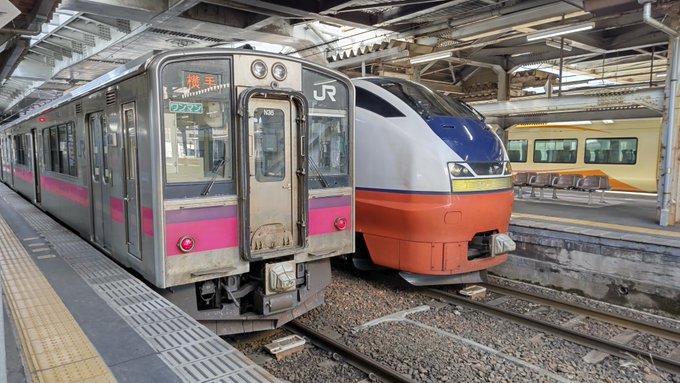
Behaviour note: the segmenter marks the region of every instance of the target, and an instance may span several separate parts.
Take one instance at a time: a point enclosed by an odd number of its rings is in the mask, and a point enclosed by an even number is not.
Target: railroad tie
[[[585,362],[591,364],[595,364],[599,363],[611,354],[609,354],[598,350],[592,350],[582,358]],[[623,344],[626,344],[634,339],[639,333],[634,330],[627,330],[611,338],[611,341]]]

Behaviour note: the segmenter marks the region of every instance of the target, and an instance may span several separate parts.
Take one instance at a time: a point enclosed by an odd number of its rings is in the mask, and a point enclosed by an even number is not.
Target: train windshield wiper
[[[213,186],[216,178],[220,169],[224,164],[225,163],[225,159],[221,159],[217,165],[211,170],[212,175],[213,174],[211,179],[205,187],[201,193],[202,196],[205,196],[209,194],[211,189]]]
[[[319,178],[321,184],[323,188],[328,188],[329,184],[324,176],[320,171],[313,159],[309,155],[309,163],[310,163],[317,174]]]

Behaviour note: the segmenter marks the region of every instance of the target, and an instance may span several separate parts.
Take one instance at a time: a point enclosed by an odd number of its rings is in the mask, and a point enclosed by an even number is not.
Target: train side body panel
[[[521,125],[510,128],[508,134],[508,141],[527,140],[527,161],[521,162],[516,161],[512,162],[513,172],[554,172],[562,174],[601,175],[607,175],[613,190],[637,192],[656,192],[660,141],[661,119],[642,119],[638,120],[618,120],[611,124],[595,121],[587,125]],[[586,139],[606,139],[608,138],[637,138],[636,162],[632,164],[585,163]],[[547,139],[577,139],[577,151],[574,163],[547,163],[535,162],[534,146],[536,141]]]

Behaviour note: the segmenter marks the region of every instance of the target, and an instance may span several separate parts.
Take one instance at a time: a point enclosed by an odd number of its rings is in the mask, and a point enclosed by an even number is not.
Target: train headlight
[[[507,175],[511,175],[512,173],[512,167],[510,162],[509,161],[505,163],[505,170],[504,174]]]
[[[276,62],[272,67],[272,74],[275,79],[279,81],[284,81],[287,76],[287,70],[285,66],[281,63]]]
[[[449,163],[448,165],[449,171],[451,178],[462,177],[467,177],[472,176],[472,174],[470,170],[466,167],[461,164],[457,163]]]
[[[267,65],[261,60],[255,60],[251,65],[251,71],[254,76],[259,79],[261,79],[265,77],[267,73]]]

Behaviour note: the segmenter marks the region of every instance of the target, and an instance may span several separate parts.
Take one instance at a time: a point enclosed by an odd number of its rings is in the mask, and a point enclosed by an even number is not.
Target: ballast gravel
[[[297,319],[309,325],[418,382],[618,382],[680,383],[680,376],[668,374],[643,361],[607,356],[601,363],[589,364],[582,359],[591,349],[552,335],[468,308],[431,300],[421,288],[362,277],[359,271],[335,267],[333,271],[333,281],[326,291],[325,304]],[[371,381],[365,373],[349,365],[332,353],[310,346],[303,352],[281,361],[263,358],[260,348],[269,339],[265,337],[254,342],[242,341],[235,346],[248,355],[258,355],[261,364],[279,378],[292,382],[366,382]],[[563,323],[573,318],[573,314],[547,307],[538,307],[528,302],[513,303],[509,300],[499,302],[518,312],[556,323]],[[608,311],[618,313],[618,307],[538,287],[542,294],[570,302],[575,301],[599,308],[606,306]],[[631,345],[642,349],[672,351],[673,342],[640,336],[631,341]],[[574,326],[586,326],[589,331],[609,338],[622,330],[605,322],[577,321]],[[423,305],[430,306],[427,311],[417,312],[362,328],[357,326],[406,310],[412,310]],[[634,315],[666,324],[675,320],[621,308],[623,315]],[[501,297],[489,293],[484,300],[488,302]],[[271,339],[286,335],[278,331]],[[522,286],[530,291],[532,286]]]

